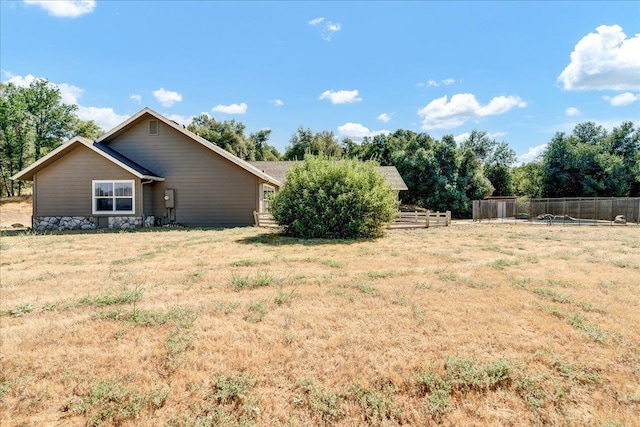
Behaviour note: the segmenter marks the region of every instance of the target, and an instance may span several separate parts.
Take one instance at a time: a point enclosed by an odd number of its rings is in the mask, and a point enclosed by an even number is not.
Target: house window
[[[270,199],[275,193],[275,188],[269,185],[263,183],[262,188],[262,211],[265,212],[269,212],[269,203]]]
[[[134,213],[134,180],[119,180],[115,181],[101,180],[93,180],[93,214],[119,213],[124,214],[130,214]]]

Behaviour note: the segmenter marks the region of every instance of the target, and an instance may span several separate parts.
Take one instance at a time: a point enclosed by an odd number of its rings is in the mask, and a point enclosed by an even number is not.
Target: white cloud
[[[280,99],[273,99],[275,100],[270,100],[268,101],[274,105],[274,106],[279,107],[284,105],[284,102]]]
[[[465,93],[453,95],[449,101],[446,95],[440,98],[435,99],[423,108],[418,111],[418,115],[423,117],[422,130],[443,129],[447,129],[459,126],[470,120],[476,119],[486,116],[502,114],[515,107],[523,108],[528,105],[518,97],[510,96],[501,96],[495,97],[485,106],[480,105],[473,94]]]
[[[341,26],[339,23],[335,23],[331,21],[325,21],[325,17],[320,17],[308,21],[308,24],[312,26],[319,26],[321,36],[325,41],[329,42],[335,33],[341,30]]]
[[[79,118],[85,121],[92,120],[104,130],[109,130],[115,127],[130,117],[129,115],[116,114],[112,108],[100,107],[92,107],[78,106],[77,114]]]
[[[416,85],[419,87],[427,86],[428,87],[438,87],[442,85],[447,86],[451,85],[457,82],[456,81],[456,80],[452,78],[448,78],[443,80],[438,81],[431,79],[426,82],[428,83],[425,83],[421,82]]]
[[[153,95],[160,104],[165,107],[170,107],[176,102],[182,102],[182,95],[178,92],[166,90],[164,88],[160,88],[160,89],[153,91]]]
[[[389,122],[391,120],[391,116],[393,113],[391,115],[386,113],[382,113],[376,118],[379,120],[385,123]]]
[[[96,0],[23,0],[25,4],[32,5],[36,5],[47,11],[51,16],[69,18],[75,18],[93,12],[96,6]]]
[[[602,25],[596,28],[596,33],[591,33],[582,38],[576,45],[570,56],[571,62],[559,75],[558,80],[566,90],[640,90],[640,37],[640,33],[628,39],[619,25]]]
[[[176,114],[166,114],[165,112],[164,116],[170,120],[176,122],[180,125],[185,126],[189,124],[190,124],[194,117],[195,116],[184,116]]]
[[[226,114],[245,114],[248,107],[246,103],[243,102],[239,104],[223,105],[218,105],[212,109],[212,111],[219,112]]]
[[[352,103],[362,101],[362,98],[358,98],[359,90],[344,90],[336,91],[328,90],[324,92],[319,96],[320,100],[326,99],[330,100],[332,104],[339,104]]]
[[[78,104],[78,98],[80,98],[84,92],[84,89],[66,83],[62,83],[57,85],[60,91],[61,98],[61,102],[67,104]]]
[[[612,97],[606,96],[602,98],[609,102],[611,106],[625,106],[640,100],[640,95],[637,95],[630,92],[626,92]]]
[[[366,127],[361,124],[348,122],[343,125],[337,127],[338,133],[339,138],[349,138],[353,140],[358,142],[367,137],[372,137],[379,134],[387,134],[391,133],[387,130],[383,130],[371,131]]]
[[[133,94],[128,98],[134,100],[139,104],[141,104],[142,96],[139,94]]]
[[[522,164],[531,162],[537,159],[546,149],[549,144],[545,143],[534,147],[530,147],[526,153],[518,157],[518,161]]]
[[[576,116],[580,114],[581,113],[578,108],[574,107],[570,107],[565,110],[565,114],[570,117]]]
[[[57,87],[60,92],[60,99],[62,103],[69,104],[77,104],[79,99],[85,91],[77,86],[65,83],[57,84],[50,82],[48,83],[53,87]],[[6,83],[12,83],[17,86],[22,87],[27,87],[38,78],[30,74],[26,76],[16,76],[9,72],[4,72],[5,76],[9,78],[3,82]]]

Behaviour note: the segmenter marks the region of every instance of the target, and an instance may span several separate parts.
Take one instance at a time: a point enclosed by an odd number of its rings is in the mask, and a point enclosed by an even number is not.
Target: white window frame
[[[91,192],[92,196],[92,215],[103,215],[126,214],[135,214],[135,180],[92,180]],[[132,190],[132,196],[120,196],[109,196],[113,198],[113,210],[109,211],[103,210],[97,211],[97,198],[107,198],[105,197],[100,197],[96,196],[96,184],[103,184],[105,183],[111,184],[126,183],[131,184]],[[116,198],[131,198],[132,202],[132,210],[126,211],[116,210]]]

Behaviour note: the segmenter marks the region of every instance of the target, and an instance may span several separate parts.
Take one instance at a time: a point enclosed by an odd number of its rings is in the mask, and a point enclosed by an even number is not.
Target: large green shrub
[[[308,156],[302,164],[293,167],[288,173],[286,183],[274,197],[271,202],[271,211],[276,221],[283,227],[285,234],[308,238],[330,238],[373,237],[382,235],[385,227],[393,220],[397,211],[397,205],[395,193],[380,173],[376,162],[364,162],[356,160],[343,160],[339,161]]]

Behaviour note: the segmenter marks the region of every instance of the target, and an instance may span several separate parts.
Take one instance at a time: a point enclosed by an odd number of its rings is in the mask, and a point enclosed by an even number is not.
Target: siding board
[[[189,226],[207,226],[212,227],[253,225],[253,211],[257,210],[259,178],[163,123],[159,122],[159,130],[157,135],[148,135],[148,120],[153,117],[146,115],[130,125],[129,129],[105,143],[128,158],[146,167],[165,178],[165,182],[159,182],[148,185],[152,194],[152,201],[145,205],[145,214],[163,217],[167,214],[164,204],[164,190],[170,188],[175,190],[175,213],[177,222]]]

